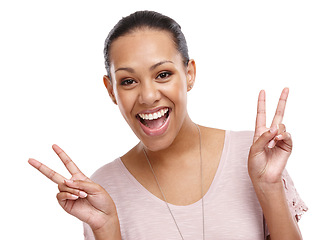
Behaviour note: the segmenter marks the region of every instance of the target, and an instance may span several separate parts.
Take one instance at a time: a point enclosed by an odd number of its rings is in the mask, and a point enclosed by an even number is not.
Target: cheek
[[[181,107],[182,103],[184,108],[187,102],[187,89],[186,82],[183,80],[179,80],[181,81],[175,81],[172,85],[169,91],[172,97],[174,104],[178,105],[179,104]],[[176,106],[178,107],[180,106]]]
[[[116,99],[121,113],[126,120],[128,120],[135,103],[135,96],[128,91],[120,91],[116,90]]]

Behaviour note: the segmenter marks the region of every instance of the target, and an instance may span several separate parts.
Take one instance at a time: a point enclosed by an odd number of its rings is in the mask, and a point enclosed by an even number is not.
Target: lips
[[[143,111],[137,114],[137,116],[136,116],[139,121],[140,125],[142,129],[147,135],[152,136],[158,136],[163,134],[167,129],[169,125],[169,121],[170,117],[171,109],[167,107],[161,107],[151,110]]]

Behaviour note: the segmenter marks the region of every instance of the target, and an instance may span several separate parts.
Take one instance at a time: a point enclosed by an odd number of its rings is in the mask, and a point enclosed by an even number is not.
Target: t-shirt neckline
[[[208,190],[204,195],[203,200],[206,201],[207,197],[211,192],[215,191],[216,186],[217,186],[223,169],[226,162],[229,147],[230,139],[230,132],[229,130],[225,130],[225,135],[224,144],[216,173]],[[123,172],[135,186],[140,192],[142,192],[148,197],[161,204],[165,204],[165,201],[159,198],[153,194],[142,185],[129,171],[123,163],[120,157],[115,160],[116,161]],[[191,204],[187,205],[176,205],[169,203],[168,204],[171,208],[172,209],[189,208],[193,208],[200,205],[202,201],[201,197],[199,200]]]

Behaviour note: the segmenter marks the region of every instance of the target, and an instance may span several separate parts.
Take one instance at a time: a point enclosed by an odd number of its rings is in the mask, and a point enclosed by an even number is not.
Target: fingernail
[[[281,134],[277,136],[276,135],[275,139],[280,140],[282,139],[282,135]]]
[[[268,143],[268,148],[273,148],[275,145],[275,140],[274,139],[272,140]]]
[[[82,191],[81,192],[80,190],[79,195],[81,198],[86,198],[87,197],[87,193],[86,193]]]
[[[80,198],[79,197],[79,196],[72,194],[71,193],[71,198],[76,199]]]

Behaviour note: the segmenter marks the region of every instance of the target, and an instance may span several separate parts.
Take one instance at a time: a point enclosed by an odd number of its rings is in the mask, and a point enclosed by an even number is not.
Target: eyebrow
[[[149,69],[151,71],[158,67],[159,66],[166,63],[172,63],[173,65],[173,62],[168,60],[164,60],[164,61],[159,62],[151,66]],[[133,73],[136,71],[132,68],[128,67],[120,67],[122,68],[117,68],[119,69],[115,70],[114,74],[115,73],[118,71],[122,71],[120,70],[131,72],[129,73]]]
[[[166,61],[162,61],[151,66],[149,70],[152,71],[153,70],[159,66],[166,63],[172,63],[173,65],[173,62],[168,60],[164,60]]]

